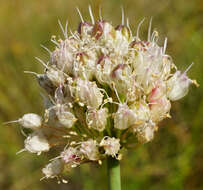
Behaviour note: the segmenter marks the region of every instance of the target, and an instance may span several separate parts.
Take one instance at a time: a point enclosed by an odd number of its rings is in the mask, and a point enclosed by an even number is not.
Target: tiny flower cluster
[[[139,27],[136,35],[133,36],[128,23],[126,24],[122,20],[122,24],[114,28],[111,24],[101,18],[95,22],[90,8],[91,23],[84,21],[80,13],[81,19],[78,30],[68,36],[66,25],[65,30],[59,22],[65,37],[64,40],[54,37],[50,40],[56,45],[56,49],[52,52],[47,49],[50,54],[50,60],[46,63],[38,59],[44,65],[45,69],[44,74],[38,74],[34,73],[40,85],[44,91],[44,99],[45,111],[43,117],[33,113],[26,114],[17,121],[21,126],[32,131],[25,140],[25,150],[32,153],[40,154],[43,152],[47,152],[53,147],[62,147],[62,152],[47,165],[42,171],[45,175],[45,178],[50,178],[59,177],[63,172],[87,162],[97,162],[101,164],[102,160],[110,156],[116,159],[121,159],[121,149],[130,147],[138,143],[146,143],[150,141],[154,138],[154,134],[158,129],[158,123],[166,117],[170,117],[171,101],[175,101],[180,99],[186,95],[190,84],[196,82],[186,77],[187,70],[183,73],[176,68],[170,56],[165,53],[167,40],[162,47],[157,44],[159,34],[155,31],[151,33],[151,22],[149,29],[147,41],[142,41],[139,37]]]

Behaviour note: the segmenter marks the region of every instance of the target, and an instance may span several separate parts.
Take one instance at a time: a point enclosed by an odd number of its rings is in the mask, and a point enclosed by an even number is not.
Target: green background
[[[51,35],[62,36],[57,22],[59,18],[64,25],[68,18],[70,28],[75,31],[80,20],[74,7],[79,7],[85,19],[90,20],[88,13],[88,4],[91,4],[95,17],[98,18],[99,5],[101,5],[103,17],[108,21],[112,22],[116,27],[121,21],[121,4],[124,8],[125,15],[129,17],[131,28],[135,33],[138,23],[146,16],[146,20],[141,30],[141,35],[146,38],[148,22],[153,16],[153,27],[159,31],[160,38],[159,43],[163,45],[164,37],[168,37],[167,53],[171,55],[177,67],[184,71],[193,61],[195,63],[188,75],[198,81],[200,88],[191,86],[189,94],[181,100],[172,104],[171,119],[165,120],[160,124],[160,128],[153,142],[142,146],[125,154],[121,163],[122,179],[122,190],[129,190],[198,190],[203,189],[203,84],[203,0],[102,0],[73,0],[0,0],[0,123],[16,119],[28,112],[42,113],[43,108],[38,85],[33,76],[23,73],[24,69],[42,73],[43,67],[35,61],[35,55],[47,61],[50,56],[40,47],[40,43],[53,50],[54,46],[50,41]],[[5,190],[63,190],[67,189],[74,190],[107,190],[105,163],[101,166],[93,165],[85,165],[72,171],[67,177],[70,182],[66,185],[62,184],[58,185],[55,180],[38,181],[42,177],[41,169],[51,156],[50,154],[37,155],[26,153],[16,154],[23,146],[24,138],[16,125],[8,126],[0,124],[0,189]]]

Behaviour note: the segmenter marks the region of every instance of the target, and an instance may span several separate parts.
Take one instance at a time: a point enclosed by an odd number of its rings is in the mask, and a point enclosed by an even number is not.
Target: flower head
[[[55,36],[50,40],[56,45],[55,49],[51,52],[49,62],[45,64],[41,59],[37,58],[40,63],[46,68],[43,74],[38,74],[34,73],[45,94],[43,96],[45,104],[45,109],[44,118],[32,113],[26,114],[17,121],[22,127],[31,129],[33,132],[29,134],[25,141],[25,150],[38,154],[49,151],[53,147],[64,146],[63,151],[50,163],[42,170],[46,178],[52,178],[58,176],[63,172],[64,168],[68,170],[87,162],[97,162],[101,163],[101,160],[110,157],[120,159],[119,155],[121,150],[128,147],[136,143],[140,144],[149,142],[153,139],[158,128],[159,121],[169,117],[171,106],[171,101],[176,101],[183,97],[187,94],[190,84],[196,82],[188,78],[186,74],[190,67],[183,73],[176,68],[170,56],[166,54],[167,39],[162,46],[158,45],[158,32],[149,30],[148,39],[142,41],[139,37],[139,28],[137,34],[133,36],[128,23],[124,24],[124,18],[121,24],[115,27],[109,22],[105,21],[101,18],[97,22],[94,19],[90,8],[90,15],[92,23],[83,20],[81,13],[78,11],[81,18],[81,22],[77,31],[67,34],[67,23],[65,30],[60,23],[65,39],[61,39],[57,40]]]

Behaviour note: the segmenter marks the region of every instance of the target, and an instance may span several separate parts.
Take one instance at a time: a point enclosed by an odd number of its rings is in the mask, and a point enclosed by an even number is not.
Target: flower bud
[[[22,118],[21,117],[18,121],[21,126],[22,124],[22,127],[32,129],[32,130],[39,129],[41,127],[42,123],[42,119],[39,115],[32,113],[27,113],[29,114],[25,114]]]
[[[99,153],[98,146],[96,141],[92,139],[87,140],[89,141],[85,141],[81,143],[81,146],[80,151],[90,160],[94,161],[99,159]]]
[[[98,110],[90,110],[87,115],[87,122],[88,126],[90,126],[92,128],[101,132],[105,129],[107,122],[108,113],[108,109],[106,108],[102,108]]]
[[[42,132],[43,131],[36,131],[32,133],[26,138],[24,144],[25,142],[25,149],[30,152],[33,153],[37,153],[39,155],[42,153],[40,152],[45,152],[49,151],[50,147],[50,146],[47,139],[46,138]]]
[[[46,167],[42,169],[42,171],[45,176],[45,178],[52,178],[56,177],[61,173],[62,173],[64,166],[64,165],[60,159],[56,159],[54,160],[50,163],[46,165]]]
[[[126,129],[132,125],[136,122],[137,116],[135,112],[133,110],[129,109],[129,107],[125,104],[120,104],[118,109],[116,113],[114,115],[114,127],[118,129],[122,130]]]
[[[104,137],[100,143],[100,146],[103,147],[104,147],[105,153],[107,155],[111,155],[112,157],[116,157],[116,153],[117,155],[120,149],[120,139],[116,139],[115,137],[111,137],[105,136],[107,137]]]
[[[167,94],[168,98],[172,101],[175,101],[180,99],[185,96],[188,92],[189,88],[189,86],[192,82],[192,80],[187,77],[186,73],[181,74],[181,72],[180,71],[176,71],[176,72],[167,82]]]

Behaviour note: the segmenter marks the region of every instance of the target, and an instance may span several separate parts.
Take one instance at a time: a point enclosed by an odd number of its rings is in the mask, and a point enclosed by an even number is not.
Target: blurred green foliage
[[[88,2],[92,6],[95,15],[98,19],[99,4],[101,5],[104,18],[116,25],[121,22],[121,14],[120,5],[124,7],[126,14],[129,18],[132,30],[136,31],[137,25],[144,16],[148,22],[153,16],[153,26],[159,31],[161,44],[166,34],[168,38],[168,44],[167,53],[172,55],[174,61],[181,70],[185,70],[190,63],[195,62],[195,64],[189,72],[189,76],[196,79],[200,85],[198,89],[191,87],[190,92],[183,100],[174,103],[171,111],[172,119],[163,121],[153,142],[139,147],[124,155],[122,162],[122,190],[146,189],[151,190],[199,190],[203,188],[203,84],[203,51],[203,1],[199,0],[96,0],[90,1],[86,0],[0,0],[0,123],[18,118],[26,112],[42,113],[42,103],[39,92],[39,88],[33,76],[23,73],[24,70],[30,70],[41,73],[43,67],[35,61],[35,55],[47,61],[50,56],[40,47],[40,43],[51,49],[55,48],[49,40],[53,34],[57,36],[61,34],[57,21],[59,19],[64,23],[68,18],[70,27],[75,30],[80,20],[74,8],[78,6],[86,19],[90,19],[88,15]],[[87,165],[81,167],[68,174],[69,185],[58,184],[53,180],[38,181],[42,177],[41,169],[50,157],[46,155],[38,156],[27,153],[16,154],[23,146],[23,137],[16,125],[8,127],[0,124],[0,190],[43,190],[65,189],[80,190],[107,190],[105,166]],[[142,36],[146,37],[148,24],[146,21],[141,30]]]

